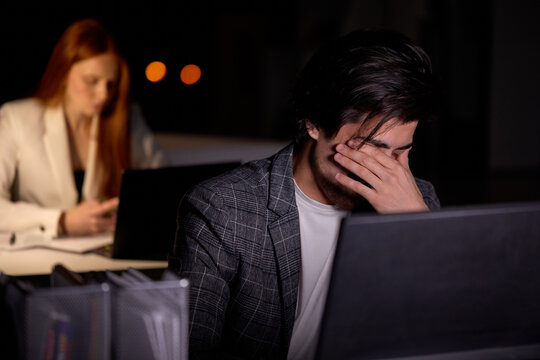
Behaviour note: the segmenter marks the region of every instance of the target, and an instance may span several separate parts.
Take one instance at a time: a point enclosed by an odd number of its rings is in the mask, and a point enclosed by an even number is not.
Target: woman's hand
[[[96,201],[87,201],[81,203],[64,214],[64,235],[91,235],[100,233],[114,228],[116,223],[116,213],[115,211],[119,203],[119,199],[116,197],[102,202]]]
[[[334,157],[340,165],[363,180],[365,184],[342,173],[337,173],[336,178],[338,182],[362,196],[380,213],[419,211],[427,211],[428,209],[418,188],[409,167],[408,155],[410,148],[393,158],[374,146],[366,145],[357,150],[340,143],[336,148],[337,152]]]

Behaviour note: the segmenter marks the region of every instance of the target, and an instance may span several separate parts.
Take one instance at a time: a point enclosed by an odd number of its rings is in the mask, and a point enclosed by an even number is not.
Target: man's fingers
[[[370,170],[364,166],[363,166],[340,153],[336,153],[333,158],[343,167],[348,170],[373,187],[377,187],[381,180],[379,177]]]
[[[346,175],[342,173],[338,173],[334,176],[338,182],[344,186],[352,190],[362,196],[369,201],[374,192],[374,190],[358,181],[352,179]]]
[[[350,159],[355,162],[359,164],[370,171],[378,177],[378,178],[383,179],[386,169],[377,159],[370,155],[359,150],[355,150],[343,144],[336,145],[337,152],[345,157]],[[347,168],[347,169],[352,171],[351,169]]]
[[[359,149],[357,151],[361,153],[364,153],[375,159],[379,163],[386,168],[393,168],[396,164],[396,160],[395,160],[376,147],[368,144],[363,146]]]

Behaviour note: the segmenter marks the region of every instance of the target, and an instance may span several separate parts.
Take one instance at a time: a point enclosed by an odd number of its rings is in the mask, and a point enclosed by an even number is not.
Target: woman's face
[[[109,103],[115,92],[117,87],[119,67],[117,59],[113,54],[107,53],[74,63],[68,73],[64,100],[66,109],[72,114],[78,117],[90,117],[100,114]]]

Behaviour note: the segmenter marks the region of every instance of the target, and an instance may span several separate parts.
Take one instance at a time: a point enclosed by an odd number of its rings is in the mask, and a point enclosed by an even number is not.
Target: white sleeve
[[[15,116],[11,113],[9,104],[6,104],[0,108],[0,231],[12,232],[12,231],[35,230],[39,231],[49,236],[57,236],[58,230],[58,221],[61,213],[60,209],[45,208],[38,205],[16,199],[12,199],[12,187],[16,185],[18,157],[18,149],[20,141],[23,141],[24,137],[20,132]]]
[[[135,104],[132,104],[130,114],[130,131],[131,139],[132,161],[135,168],[156,168],[168,165],[168,160],[165,152],[162,150],[145,121],[139,106]]]

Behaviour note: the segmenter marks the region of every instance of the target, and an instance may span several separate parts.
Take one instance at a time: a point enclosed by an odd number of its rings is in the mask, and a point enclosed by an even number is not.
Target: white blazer
[[[0,231],[38,230],[49,236],[58,236],[58,222],[61,212],[72,208],[77,204],[78,194],[75,183],[66,124],[62,106],[46,107],[37,99],[31,98],[5,103],[0,109]],[[130,115],[130,129],[133,166],[140,168],[159,167],[165,164],[164,155],[145,123],[138,105],[132,105]],[[82,200],[97,200],[99,178],[102,174],[97,169],[97,136],[99,123],[97,115],[92,121],[88,155],[82,192]]]

